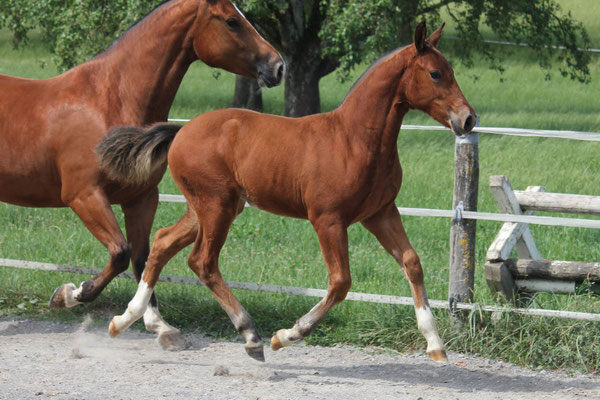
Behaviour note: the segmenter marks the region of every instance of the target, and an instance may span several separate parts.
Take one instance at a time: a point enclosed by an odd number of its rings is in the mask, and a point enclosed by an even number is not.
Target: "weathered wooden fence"
[[[589,282],[584,288],[593,292],[600,291],[600,286],[595,284],[600,281],[600,263],[572,261],[559,261],[543,260],[536,246],[527,224],[519,223],[505,223],[488,249],[485,270],[486,281],[494,294],[502,295],[505,299],[520,305],[520,293],[529,293],[546,292],[560,294],[570,294],[582,289],[582,283]],[[529,186],[526,191],[514,191],[506,176],[490,176],[490,187],[501,211],[521,215],[525,214],[530,215],[538,211],[600,215],[600,196],[579,195],[556,193],[546,193],[542,186]],[[514,248],[519,259],[509,258]]]

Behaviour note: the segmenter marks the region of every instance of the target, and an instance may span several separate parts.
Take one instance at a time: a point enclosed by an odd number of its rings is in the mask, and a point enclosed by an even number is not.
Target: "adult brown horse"
[[[122,316],[115,316],[108,329],[113,337],[121,332],[144,313],[161,269],[174,254],[195,240],[195,244],[189,258],[189,265],[212,292],[246,342],[246,352],[256,359],[264,359],[263,344],[252,319],[225,284],[218,269],[218,257],[232,222],[243,209],[245,201],[276,214],[310,220],[318,236],[323,256],[329,272],[329,288],[326,297],[290,329],[279,330],[270,341],[275,350],[308,336],[332,307],[344,299],[351,285],[349,264],[347,227],[359,221],[372,233],[403,268],[412,289],[418,326],[428,342],[427,352],[435,361],[446,361],[446,354],[428,303],[420,262],[407,237],[394,201],[401,186],[402,172],[398,156],[397,139],[404,115],[411,109],[422,110],[458,135],[470,133],[477,117],[456,83],[451,66],[437,49],[442,27],[427,38],[425,24],[421,22],[416,28],[414,44],[391,53],[374,64],[355,85],[339,108],[331,112],[294,119],[234,109],[214,111],[199,116],[183,127],[175,137],[173,127],[155,126],[148,130],[123,128],[116,130],[105,139],[99,148],[103,166],[113,178],[128,181],[141,178],[141,173],[163,166],[166,160],[165,148],[173,141],[167,156],[172,176],[188,201],[189,209],[182,219],[172,226],[158,231],[137,293]]]
[[[125,125],[144,126],[166,119],[178,88],[190,64],[199,58],[208,65],[260,80],[266,87],[279,84],[284,74],[284,63],[277,51],[263,39],[229,0],[172,0],[160,6],[130,29],[105,52],[57,77],[45,80],[32,80],[0,75],[0,201],[31,207],[70,207],[81,219],[93,235],[109,249],[110,260],[102,272],[77,288],[72,282],[58,288],[49,302],[52,308],[68,307],[93,300],[114,277],[126,269],[131,258],[136,276],[141,276],[149,251],[149,236],[158,201],[157,185],[165,171],[158,171],[141,185],[112,181],[102,174],[94,149],[112,127]],[[179,332],[162,320],[152,297],[152,306],[144,317],[148,329],[158,332],[163,346],[181,339]],[[124,213],[128,245],[111,210],[111,204],[120,204]]]

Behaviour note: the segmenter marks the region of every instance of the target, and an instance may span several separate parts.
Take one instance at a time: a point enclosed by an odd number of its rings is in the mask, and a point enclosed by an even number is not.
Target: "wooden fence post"
[[[450,309],[454,322],[459,322],[461,319],[456,312],[455,304],[459,302],[473,302],[474,282],[475,252],[476,236],[476,220],[467,220],[462,218],[461,211],[477,211],[479,168],[479,156],[478,152],[479,138],[479,133],[473,133],[460,137],[456,137],[455,152],[455,176],[453,202],[453,207],[455,214],[452,220],[450,235],[450,250],[449,291],[448,295]]]

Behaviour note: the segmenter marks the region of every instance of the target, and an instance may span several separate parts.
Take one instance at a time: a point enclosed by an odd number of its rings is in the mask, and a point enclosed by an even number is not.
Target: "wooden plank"
[[[535,279],[528,279],[524,280],[515,280],[515,285],[519,292],[528,293],[537,293],[542,292],[556,294],[572,294],[576,293],[576,282],[568,281],[545,280]]]
[[[535,242],[527,224],[517,223],[505,223],[492,243],[488,250],[486,258],[489,260],[504,260],[509,258],[512,251],[516,246],[517,254],[522,258],[535,259],[541,259],[541,255],[537,249]],[[490,176],[490,189],[501,211],[508,214],[523,215],[533,215],[534,211],[529,211],[523,212],[515,195],[512,187],[507,177],[502,175]],[[539,192],[544,191],[544,188],[539,186],[531,186],[526,190],[534,192]]]
[[[523,209],[537,211],[588,214],[600,215],[600,196],[579,195],[556,193],[538,193],[527,191],[515,191],[515,197]]]
[[[474,289],[475,249],[476,235],[476,220],[472,220],[460,218],[453,218],[450,233],[450,257],[448,297],[451,308],[455,304],[461,302],[472,302]],[[453,201],[453,210],[462,202],[465,211],[477,211],[477,204],[479,173],[479,135],[475,133],[455,138],[455,175]],[[454,322],[459,322],[459,318],[455,318]]]
[[[539,260],[537,259],[542,259],[541,255],[538,250],[528,225],[527,224],[524,231],[518,239],[515,247],[517,254],[519,258],[532,259]],[[540,186],[530,186],[525,190],[528,192],[545,192],[545,188]],[[532,210],[527,210],[525,211],[521,209],[524,215],[532,215],[536,212]]]
[[[504,263],[509,269],[514,279],[523,279],[528,278],[582,282],[586,280],[593,282],[600,282],[600,263],[596,262],[563,261],[547,260],[508,259]]]
[[[514,302],[516,293],[517,292],[514,280],[510,271],[504,262],[487,262],[485,265],[485,276],[488,286],[494,297],[501,296],[508,302]]]

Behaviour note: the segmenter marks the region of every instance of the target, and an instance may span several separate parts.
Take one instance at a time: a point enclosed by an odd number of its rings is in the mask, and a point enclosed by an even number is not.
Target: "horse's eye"
[[[240,27],[240,24],[238,20],[234,18],[230,18],[226,20],[226,23],[230,29],[235,29]]]
[[[439,71],[435,70],[434,70],[430,72],[430,74],[431,78],[435,81],[439,81],[441,79],[441,75]]]

